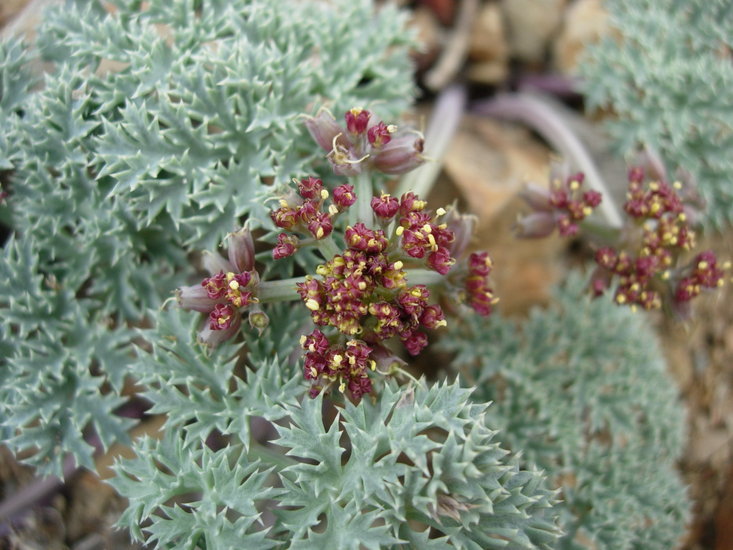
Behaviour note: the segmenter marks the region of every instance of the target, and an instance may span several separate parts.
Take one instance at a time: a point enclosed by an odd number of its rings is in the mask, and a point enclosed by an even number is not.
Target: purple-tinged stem
[[[403,177],[395,195],[400,196],[406,192],[411,191],[422,197],[427,197],[435,182],[441,167],[441,162],[455,134],[465,109],[467,100],[465,87],[458,85],[453,85],[445,90],[439,95],[429,121],[425,137],[426,150],[425,155],[429,158],[428,162]]]
[[[585,174],[586,181],[592,189],[602,193],[603,200],[597,209],[604,217],[608,225],[615,229],[622,227],[623,222],[618,209],[589,152],[577,137],[541,96],[534,94],[518,93],[516,94],[501,94],[491,100],[478,104],[475,108],[475,112],[503,119],[520,121],[530,126],[539,133],[564,156],[570,159],[575,166]]]
[[[12,521],[19,515],[27,509],[42,500],[54,494],[64,484],[64,480],[52,475],[37,480],[14,493],[4,500],[0,505],[0,522]],[[74,475],[79,469],[71,455],[68,455],[64,462],[63,471],[64,478],[68,479]]]
[[[523,92],[540,92],[563,98],[577,98],[581,96],[579,88],[579,79],[559,74],[543,73],[524,74],[519,78],[518,85],[519,90]]]

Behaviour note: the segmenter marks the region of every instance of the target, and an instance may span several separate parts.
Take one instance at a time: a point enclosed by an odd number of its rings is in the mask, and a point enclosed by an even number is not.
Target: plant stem
[[[362,172],[352,179],[355,188],[356,198],[356,204],[351,208],[349,213],[350,219],[351,226],[360,221],[369,227],[373,226],[373,217],[371,209],[371,200],[373,193],[371,178],[368,172]]]
[[[406,272],[406,278],[411,285],[420,284],[428,286],[432,285],[441,284],[445,281],[445,276],[435,271],[424,269],[408,269]]]
[[[341,251],[331,236],[329,236],[320,240],[316,241],[316,243],[321,253],[327,260],[332,258],[341,252]]]
[[[425,199],[433,187],[441,168],[443,158],[457,129],[466,106],[466,91],[464,86],[458,85],[453,85],[442,92],[437,100],[429,121],[425,136],[426,149],[425,154],[430,160],[418,168],[410,172],[402,178],[396,192],[398,197],[407,192],[411,191]]]
[[[296,283],[301,283],[306,281],[304,276],[276,281],[264,281],[259,284],[257,295],[261,302],[275,302],[297,300],[300,298],[296,290]]]

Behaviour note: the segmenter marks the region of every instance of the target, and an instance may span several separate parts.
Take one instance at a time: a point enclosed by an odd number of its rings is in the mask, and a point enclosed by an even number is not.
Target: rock
[[[484,84],[495,84],[505,80],[508,74],[508,65],[509,51],[500,8],[498,4],[490,3],[482,6],[472,27],[469,48],[469,57],[472,62],[468,70],[468,76],[471,80]]]
[[[559,280],[562,271],[559,258],[567,242],[557,237],[535,240],[520,240],[514,236],[512,228],[519,214],[528,212],[522,200],[516,195],[526,181],[547,182],[551,151],[533,137],[530,132],[520,127],[496,122],[487,118],[465,117],[445,157],[445,171],[461,194],[469,211],[480,217],[473,249],[487,249],[493,258],[495,266],[491,278],[500,301],[499,307],[503,313],[513,314],[525,312],[529,307],[548,300],[550,287]]]
[[[12,18],[22,10],[29,0],[4,0],[0,5],[0,26],[4,25]]]
[[[566,0],[504,0],[501,4],[504,20],[507,26],[509,43],[512,57],[531,64],[540,64],[544,59],[550,39],[559,29],[563,16]]]
[[[412,11],[408,26],[416,32],[419,45],[419,50],[411,52],[411,56],[414,60],[418,70],[424,70],[431,66],[438,56],[441,46],[441,30],[438,22],[433,12],[425,6],[419,6]]]
[[[553,64],[556,69],[565,74],[570,74],[574,73],[581,55],[588,46],[599,41],[601,37],[610,33],[609,16],[602,4],[602,0],[578,0],[566,10],[561,31],[553,46]]]

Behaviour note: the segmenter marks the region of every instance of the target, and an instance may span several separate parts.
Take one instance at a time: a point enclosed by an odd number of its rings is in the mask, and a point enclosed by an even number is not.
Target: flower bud
[[[198,339],[201,344],[211,347],[216,347],[222,342],[229,339],[235,335],[241,326],[241,317],[236,313],[232,318],[230,324],[225,328],[216,330],[211,328],[210,322],[208,320],[198,334]]]
[[[230,263],[235,267],[234,271],[243,272],[248,272],[254,270],[254,242],[250,230],[245,227],[228,235],[229,241],[228,256]]]
[[[269,317],[266,313],[259,308],[253,308],[249,310],[248,321],[251,327],[257,330],[260,335],[262,334],[264,330],[268,327],[270,322]]]
[[[332,114],[327,110],[323,108],[318,111],[315,117],[306,117],[305,125],[310,134],[320,147],[326,151],[331,151],[335,144],[339,144],[343,146],[348,146],[347,140],[343,134],[343,130],[338,124]]]
[[[514,227],[517,237],[522,238],[541,238],[549,236],[553,231],[555,227],[555,217],[549,212],[535,212],[518,219]]]
[[[416,132],[407,132],[394,137],[382,147],[381,147],[373,158],[373,164],[376,169],[386,174],[395,175],[400,175],[408,172],[421,165],[425,161],[425,157],[422,155],[424,147],[424,141],[421,135]]]
[[[202,263],[205,270],[212,275],[222,272],[228,272],[233,270],[233,266],[218,253],[212,253],[208,251],[204,251],[202,254]]]
[[[175,293],[178,304],[183,309],[196,311],[204,313],[209,313],[218,302],[214,299],[210,298],[208,291],[203,285],[197,284],[198,285],[187,286],[176,289]]]
[[[544,211],[549,212],[553,210],[550,200],[551,198],[551,194],[550,190],[543,186],[531,182],[526,184],[520,193],[520,197],[535,211]]]

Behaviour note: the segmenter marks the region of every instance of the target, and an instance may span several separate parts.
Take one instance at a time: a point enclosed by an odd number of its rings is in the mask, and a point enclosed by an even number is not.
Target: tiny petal
[[[356,197],[353,186],[349,184],[342,184],[333,189],[333,202],[341,208],[345,208],[349,207],[355,203]]]
[[[348,131],[353,134],[363,134],[367,129],[371,113],[367,110],[359,108],[353,108],[345,113],[346,126]]]
[[[310,176],[297,182],[298,190],[301,197],[305,199],[316,200],[320,199],[320,194],[323,187],[322,180]]]

